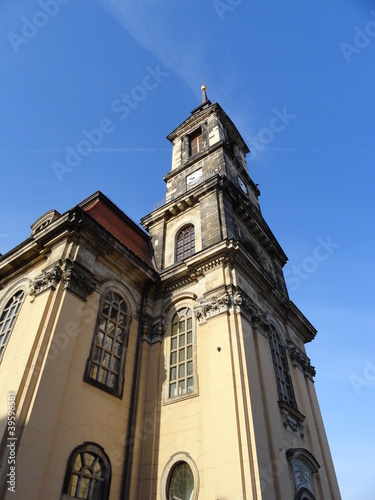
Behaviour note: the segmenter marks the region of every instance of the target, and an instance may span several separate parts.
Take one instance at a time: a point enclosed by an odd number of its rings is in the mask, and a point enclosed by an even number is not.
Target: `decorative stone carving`
[[[301,351],[293,342],[289,342],[289,348],[290,358],[294,367],[298,367],[305,375],[313,381],[313,379],[316,374],[316,370],[311,364],[310,360],[306,354]]]
[[[248,317],[251,322],[253,327],[263,335],[267,337],[268,333],[269,325],[265,318],[263,314],[257,307],[246,295],[239,291],[236,291],[233,296],[233,301],[234,311],[237,313],[241,313]]]
[[[230,306],[231,302],[229,294],[226,292],[220,297],[215,296],[207,300],[201,301],[199,306],[196,308],[194,310],[195,315],[199,322],[201,323],[212,317],[220,314],[229,311]]]
[[[240,312],[247,313],[250,317],[250,318],[256,315],[258,311],[255,307],[245,295],[241,292],[240,291],[236,291],[233,296],[233,301],[234,311],[237,313],[242,313]]]
[[[30,295],[37,295],[49,288],[55,289],[57,285],[60,281],[62,276],[61,262],[60,261],[57,263],[55,263],[42,271],[42,275],[34,280],[31,287],[30,291]]]
[[[302,438],[305,436],[304,430],[304,421],[305,417],[296,410],[286,403],[284,402],[279,402],[279,405],[283,421],[284,427],[297,434]]]
[[[64,288],[68,289],[79,296],[84,299],[95,290],[95,286],[89,277],[82,273],[77,264],[69,260],[65,262]]]
[[[151,344],[158,342],[162,342],[164,334],[164,324],[161,320],[151,325],[148,320],[143,320],[142,329],[142,340],[146,341]]]

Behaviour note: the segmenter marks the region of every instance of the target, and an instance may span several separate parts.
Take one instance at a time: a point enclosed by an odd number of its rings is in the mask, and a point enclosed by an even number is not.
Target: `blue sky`
[[[260,188],[262,213],[290,259],[285,268],[291,298],[318,330],[318,337],[306,348],[317,370],[316,387],[343,498],[347,500],[368,500],[375,499],[373,453],[375,443],[373,424],[375,415],[374,282],[374,160],[375,2],[363,0],[295,1],[222,0],[171,2],[160,0],[58,0],[3,0],[0,5],[0,153],[2,174],[0,188],[0,252],[4,253],[29,236],[29,226],[41,215],[54,207],[62,213],[99,189],[136,221],[153,210],[153,204],[165,196],[163,177],[171,168],[171,147],[165,136],[181,123],[199,103],[201,79],[206,83],[210,100],[221,104],[253,152],[248,157],[249,173]],[[284,127],[273,127],[277,114],[284,116]],[[92,146],[81,143],[89,137]],[[71,155],[78,148],[82,156]]]

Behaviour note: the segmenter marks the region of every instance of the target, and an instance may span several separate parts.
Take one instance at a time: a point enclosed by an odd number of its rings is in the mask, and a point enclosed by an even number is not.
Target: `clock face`
[[[244,193],[245,194],[247,194],[247,188],[245,184],[241,178],[241,177],[238,176],[238,182],[239,186]]]
[[[199,181],[202,176],[202,169],[200,169],[190,174],[186,179],[187,185],[192,185]]]

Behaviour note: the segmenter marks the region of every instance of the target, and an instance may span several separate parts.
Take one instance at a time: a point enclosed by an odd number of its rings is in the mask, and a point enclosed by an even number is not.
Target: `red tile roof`
[[[99,198],[103,198],[100,192],[100,195],[92,200],[92,203],[86,206],[82,202],[81,207],[102,226],[136,255],[149,266],[154,268],[151,251],[147,235],[132,221],[126,215],[121,212],[122,218],[104,202]],[[108,200],[109,204],[113,203]],[[114,208],[119,211],[117,207]]]

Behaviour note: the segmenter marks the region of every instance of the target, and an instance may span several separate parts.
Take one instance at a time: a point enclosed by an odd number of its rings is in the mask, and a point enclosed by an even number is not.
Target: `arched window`
[[[195,390],[194,376],[195,368],[193,336],[193,321],[191,308],[182,308],[173,316],[170,343],[169,387],[168,397],[171,398],[193,393]]]
[[[7,302],[3,311],[0,318],[0,362],[2,358],[14,326],[19,312],[24,299],[25,294],[23,290],[21,290],[14,294],[11,299]]]
[[[99,314],[90,357],[88,361],[85,380],[118,396],[122,395],[124,362],[127,337],[127,311],[124,299],[116,292],[111,291],[106,294]]]
[[[202,151],[203,147],[203,137],[201,128],[200,128],[194,132],[189,136],[190,146],[190,155],[192,156],[196,154],[201,151]]]
[[[313,479],[312,475],[318,473],[320,466],[315,458],[307,449],[301,448],[291,448],[286,451],[286,456],[288,461],[291,465],[294,477],[296,490],[295,500],[315,500],[313,485]]]
[[[92,500],[106,500],[109,496],[111,477],[111,465],[108,457],[105,453],[102,447],[92,443],[84,443],[73,450],[68,461],[62,495],[61,499],[75,499],[73,498]]]
[[[279,400],[285,402],[296,409],[296,403],[293,389],[286,355],[286,351],[275,328],[272,325],[270,328],[269,337],[271,349],[275,372],[278,390]]]
[[[176,241],[176,261],[179,262],[192,255],[195,253],[195,233],[193,224],[185,227],[178,233]]]

